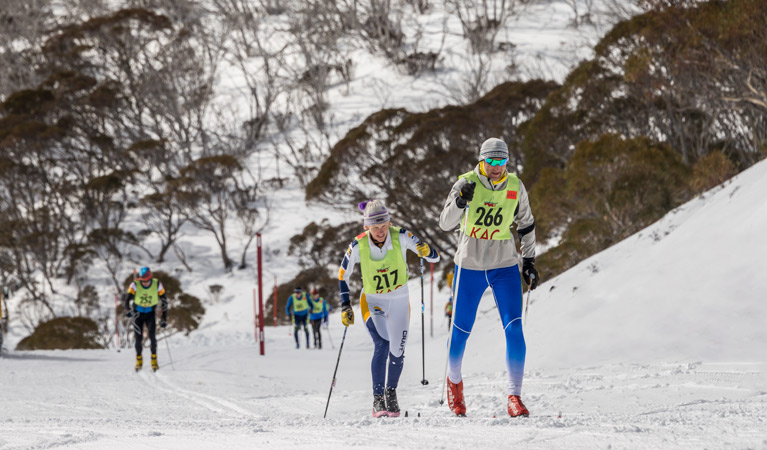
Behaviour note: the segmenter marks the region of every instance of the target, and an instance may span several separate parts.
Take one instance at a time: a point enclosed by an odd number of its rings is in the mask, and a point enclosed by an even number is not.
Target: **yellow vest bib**
[[[152,282],[148,288],[146,288],[142,285],[140,280],[135,280],[136,286],[136,292],[134,298],[134,304],[143,307],[151,307],[157,305],[159,301],[158,288],[158,280],[153,277]]]
[[[293,313],[299,313],[307,310],[309,307],[306,294],[304,294],[299,300],[295,295],[291,295],[292,300]]]
[[[379,294],[391,292],[405,285],[408,280],[407,264],[403,257],[399,239],[400,227],[390,227],[393,250],[388,250],[383,260],[377,261],[371,260],[368,231],[357,236],[360,254],[360,262],[364,291],[369,294]]]
[[[494,240],[507,240],[512,238],[510,228],[513,223],[515,210],[518,204],[519,180],[515,174],[509,173],[506,190],[493,191],[484,187],[481,183],[477,174],[472,171],[460,176],[474,182],[476,186],[473,198],[469,205],[467,229],[463,230],[463,221],[460,226],[466,235],[475,239]]]
[[[320,297],[319,297],[315,300],[313,300],[313,304],[312,313],[315,314],[322,313],[325,300],[324,298]]]

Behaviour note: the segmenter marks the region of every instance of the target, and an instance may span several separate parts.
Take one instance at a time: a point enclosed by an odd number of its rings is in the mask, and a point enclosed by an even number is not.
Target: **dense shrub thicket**
[[[646,138],[625,139],[616,135],[605,135],[593,142],[585,141],[579,144],[565,169],[545,168],[531,193],[532,203],[539,206],[535,211],[537,224],[544,229],[559,227],[564,230],[559,245],[540,257],[541,276],[548,278],[571,267],[587,256],[596,253],[642,229],[689,197],[691,190],[689,185],[690,169],[681,162],[680,155],[664,144],[657,144]]]
[[[17,346],[16,350],[43,350],[66,349],[99,349],[105,347],[100,335],[98,325],[93,320],[86,317],[60,317],[39,324],[31,335],[21,340]]]
[[[525,159],[525,178],[533,183],[545,167],[565,167],[579,141],[598,139],[602,134],[611,133],[631,138],[643,136],[668,145],[679,154],[685,164],[691,165],[715,150],[721,152],[741,170],[757,161],[764,152],[767,132],[767,3],[757,0],[699,2],[693,7],[666,7],[657,9],[618,24],[597,44],[595,58],[584,62],[570,73],[562,87],[554,92],[532,121],[522,127],[522,149]]]

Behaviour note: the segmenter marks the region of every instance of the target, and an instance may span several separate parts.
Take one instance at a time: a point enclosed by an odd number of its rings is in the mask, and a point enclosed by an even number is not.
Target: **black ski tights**
[[[152,355],[157,353],[156,328],[155,309],[147,313],[136,313],[133,324],[135,339],[135,347],[137,355],[142,355],[143,324],[146,324],[149,340],[150,338],[150,347]]]
[[[321,330],[320,332],[321,325],[323,318],[311,320],[311,324],[313,332],[314,344],[314,348],[322,348],[321,337]]]

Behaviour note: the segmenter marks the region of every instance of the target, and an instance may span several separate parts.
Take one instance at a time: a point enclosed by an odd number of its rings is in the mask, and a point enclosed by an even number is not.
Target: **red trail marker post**
[[[116,340],[115,344],[118,352],[120,352],[120,348],[119,327],[119,303],[118,294],[115,294],[115,340]]]
[[[265,352],[264,323],[263,291],[262,272],[262,243],[261,234],[257,233],[257,254],[258,270],[259,310],[258,331],[259,329],[258,338],[260,345],[260,354],[263,356]]]

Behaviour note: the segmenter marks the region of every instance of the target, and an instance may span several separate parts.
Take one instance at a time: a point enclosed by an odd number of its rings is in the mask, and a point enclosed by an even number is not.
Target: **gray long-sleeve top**
[[[472,238],[459,231],[458,246],[454,260],[460,266],[470,270],[486,270],[513,266],[520,262],[514,239],[502,240],[487,240]],[[521,241],[522,258],[534,260],[535,256],[535,241],[534,218],[531,211],[527,191],[520,179],[519,187],[518,204],[514,220],[517,225],[517,232]],[[464,178],[460,178],[453,186],[447,198],[440,216],[440,227],[447,232],[460,227],[463,219],[463,210],[457,206],[456,199],[460,194],[461,189],[468,181]],[[507,181],[494,185],[488,177],[482,174],[478,165],[473,169],[479,178],[481,185],[476,186],[475,192],[480,189],[486,189],[498,191],[506,189]]]

